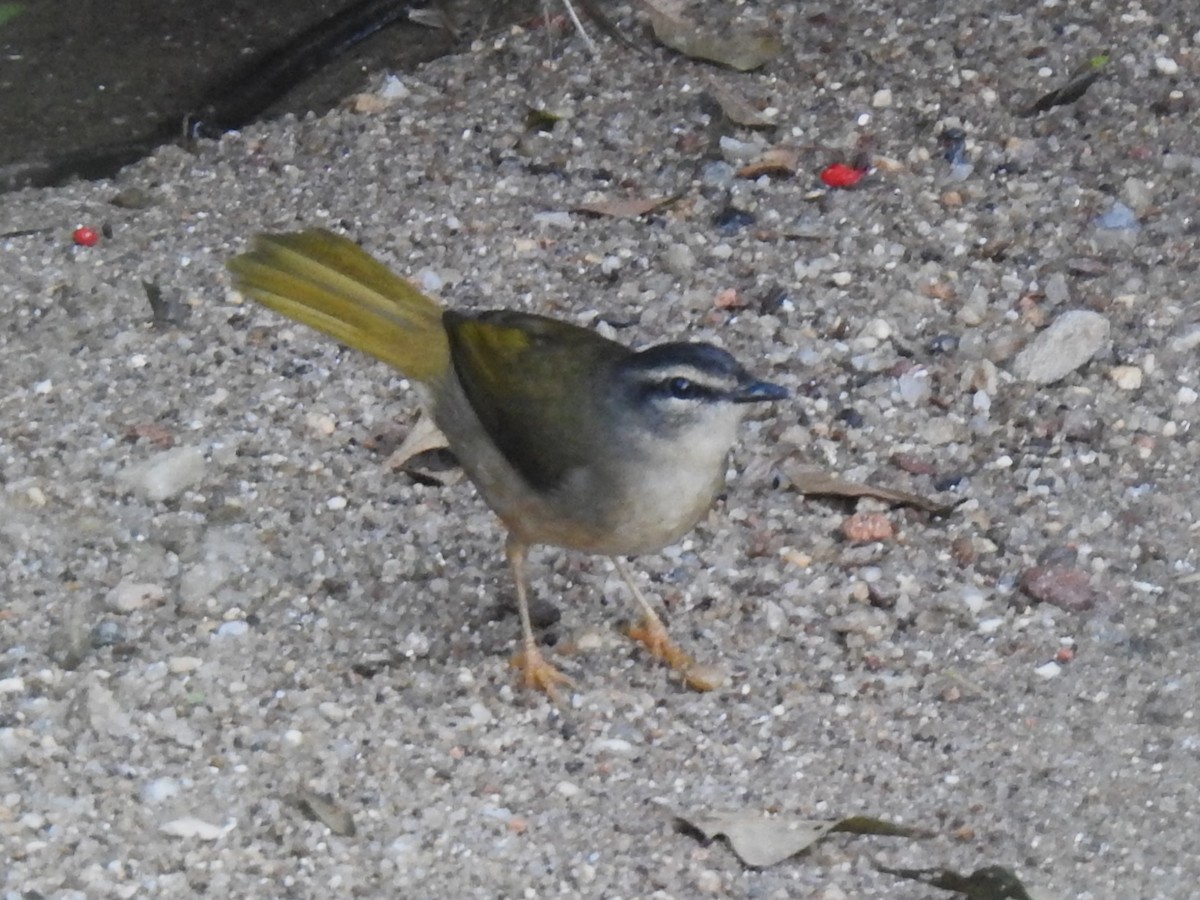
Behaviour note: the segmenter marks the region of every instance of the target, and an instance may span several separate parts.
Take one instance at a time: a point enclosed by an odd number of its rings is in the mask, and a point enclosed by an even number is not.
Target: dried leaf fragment
[[[733,28],[722,34],[712,33],[679,14],[667,11],[659,5],[644,2],[655,38],[665,46],[691,58],[717,63],[739,71],[750,71],[763,65],[781,52],[782,44],[778,37],[770,33]]]
[[[352,837],[356,834],[356,827],[351,814],[334,799],[328,795],[305,789],[302,789],[295,794],[288,797],[289,801],[300,810],[303,815],[313,821],[321,822],[335,834]]]
[[[664,207],[679,199],[675,196],[667,197],[637,198],[615,198],[580,204],[573,209],[574,212],[598,216],[604,216],[620,218],[636,218]]]
[[[979,869],[968,875],[963,875],[948,869],[896,869],[879,865],[879,871],[957,893],[971,900],[1050,900],[1049,894],[1025,886],[1009,869],[999,866],[991,866]]]
[[[766,115],[755,107],[738,92],[730,86],[711,76],[707,80],[710,94],[719,107],[723,115],[732,123],[749,128],[763,128],[775,126],[774,118]]]
[[[430,416],[422,415],[397,449],[390,454],[384,464],[390,471],[405,471],[418,479],[440,485],[449,485],[457,482],[462,476],[461,469],[417,464],[417,459],[424,454],[447,449],[449,444]]]
[[[739,169],[736,174],[740,177],[753,179],[765,175],[791,177],[795,175],[800,165],[799,152],[796,148],[780,145],[768,149],[756,159]]]
[[[1072,103],[1081,98],[1092,85],[1101,77],[1110,57],[1106,51],[1093,56],[1079,68],[1074,71],[1066,84],[1041,96],[1030,106],[1019,113],[1022,117],[1029,117],[1057,106]]]
[[[785,460],[781,464],[782,473],[797,492],[807,495],[837,496],[854,498],[861,497],[870,497],[894,504],[914,507],[938,516],[948,515],[954,509],[954,504],[942,504],[913,493],[848,481],[816,467],[804,465],[793,460]]]
[[[839,820],[810,820],[785,817],[768,817],[758,813],[737,812],[727,814],[692,816],[680,815],[675,818],[685,829],[697,833],[707,842],[723,835],[738,858],[748,866],[759,868],[778,864],[807,849],[832,832],[907,837],[925,837],[925,832],[870,817],[857,816]]]

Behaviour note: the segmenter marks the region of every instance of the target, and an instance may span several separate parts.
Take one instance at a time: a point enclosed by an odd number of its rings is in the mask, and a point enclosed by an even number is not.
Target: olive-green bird
[[[543,658],[530,625],[525,559],[530,546],[544,544],[612,557],[644,617],[630,633],[656,657],[687,674],[693,661],[671,641],[659,617],[637,589],[621,557],[659,551],[691,530],[723,488],[726,459],[747,405],[786,397],[784,388],[754,378],[729,353],[707,343],[672,342],[635,351],[584,328],[542,316],[505,310],[468,314],[444,309],[352,242],[324,229],[257,236],[250,251],[229,261],[238,289],[266,306],[379,359],[423,386],[427,406],[460,464],[508,530],[506,549],[515,582],[524,648],[515,660],[526,684],[558,698],[557,685],[572,682]]]

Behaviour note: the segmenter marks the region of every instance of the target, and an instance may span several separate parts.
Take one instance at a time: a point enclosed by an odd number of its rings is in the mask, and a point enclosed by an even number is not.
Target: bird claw
[[[543,692],[555,703],[561,705],[563,701],[557,686],[562,685],[573,687],[576,682],[546,661],[536,646],[532,646],[515,655],[511,661],[512,666],[521,670],[522,683],[525,688]]]
[[[685,673],[694,666],[694,660],[670,639],[668,632],[659,619],[652,617],[646,617],[639,623],[628,628],[627,633],[628,637],[643,645],[654,658],[664,662],[673,669]]]

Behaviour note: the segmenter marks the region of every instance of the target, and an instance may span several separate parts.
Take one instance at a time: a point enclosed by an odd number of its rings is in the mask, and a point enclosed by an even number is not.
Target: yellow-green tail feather
[[[328,230],[315,229],[296,233],[257,235],[251,250],[228,261],[238,289],[265,306],[373,356],[415,380],[429,382],[444,374],[449,364],[449,350],[439,305],[349,240]]]

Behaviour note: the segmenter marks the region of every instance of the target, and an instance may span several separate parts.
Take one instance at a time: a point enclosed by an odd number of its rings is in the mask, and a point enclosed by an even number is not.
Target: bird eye
[[[687,399],[695,397],[697,393],[696,387],[689,379],[682,377],[673,377],[668,382],[668,388],[672,396],[678,399]]]

